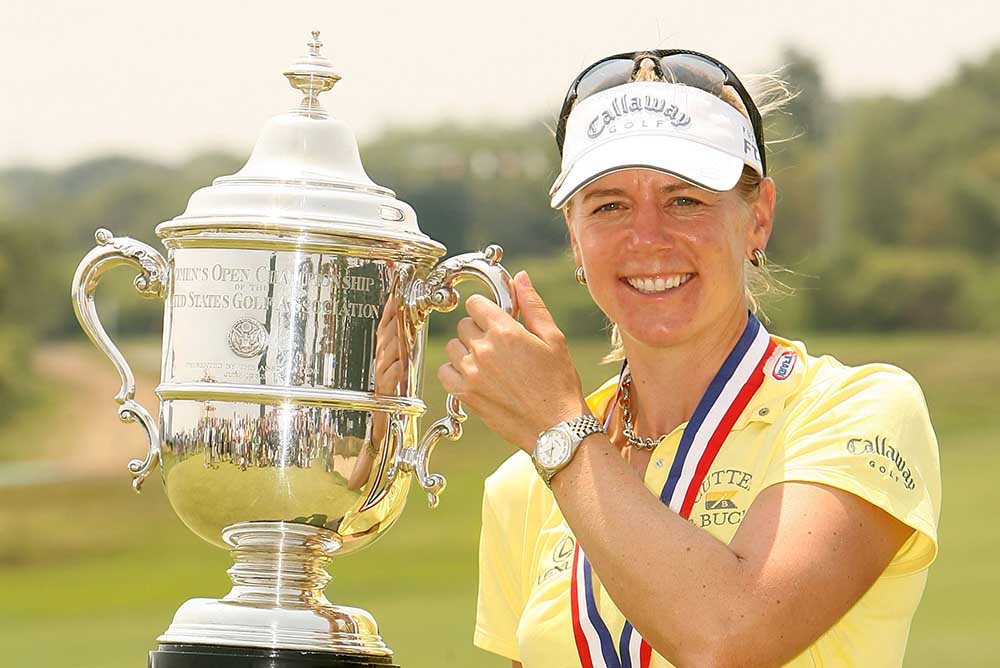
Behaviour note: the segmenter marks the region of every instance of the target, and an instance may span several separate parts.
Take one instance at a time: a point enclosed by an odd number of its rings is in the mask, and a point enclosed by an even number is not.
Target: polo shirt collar
[[[776,343],[775,349],[764,365],[764,379],[760,387],[733,426],[733,430],[739,430],[754,422],[773,424],[783,415],[792,396],[801,388],[807,374],[808,357],[806,349],[803,343],[782,338],[771,334]],[[607,381],[588,397],[595,415],[601,421],[605,418],[617,393],[617,375]],[[686,422],[676,428],[684,428]]]
[[[733,430],[741,429],[753,422],[772,424],[783,415],[792,396],[802,387],[807,373],[808,357],[804,344],[772,335],[776,345],[774,350],[763,367],[764,380],[734,425]]]

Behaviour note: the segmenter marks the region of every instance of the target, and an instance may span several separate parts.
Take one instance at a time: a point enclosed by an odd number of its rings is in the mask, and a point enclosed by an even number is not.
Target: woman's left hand
[[[449,361],[440,367],[437,375],[444,387],[478,415],[491,430],[509,442],[530,453],[540,433],[563,421],[589,412],[564,336],[531,283],[527,273],[522,271],[515,276],[511,284],[523,321],[523,325],[485,297],[474,295],[465,302],[468,316],[460,321],[457,328],[458,337],[449,341],[446,348]]]

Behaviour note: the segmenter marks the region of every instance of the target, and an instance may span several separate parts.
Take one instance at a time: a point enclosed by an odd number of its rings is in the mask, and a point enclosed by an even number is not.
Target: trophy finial
[[[323,44],[319,38],[320,30],[311,31],[312,40],[307,43],[309,50],[308,54],[295,61],[284,73],[292,87],[302,92],[304,97],[298,109],[307,115],[317,117],[325,117],[326,113],[318,99],[319,94],[331,89],[336,82],[342,77],[334,71],[331,62],[319,52]]]

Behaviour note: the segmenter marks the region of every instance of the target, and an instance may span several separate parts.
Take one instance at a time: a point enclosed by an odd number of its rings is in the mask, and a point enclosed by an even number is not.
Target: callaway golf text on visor
[[[567,120],[561,172],[550,190],[551,206],[558,209],[577,191],[606,174],[632,168],[647,168],[665,172],[711,191],[729,191],[739,180],[745,164],[763,176],[763,165],[751,122],[735,108],[717,96],[692,86],[654,81],[641,81],[619,85],[594,94],[581,101],[574,107]]]

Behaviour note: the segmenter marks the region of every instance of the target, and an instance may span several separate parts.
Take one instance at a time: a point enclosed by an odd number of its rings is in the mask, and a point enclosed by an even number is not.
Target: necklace
[[[630,404],[631,375],[627,368],[623,371],[620,383],[621,391],[621,404],[623,420],[623,433],[628,443],[637,449],[652,451],[658,444],[663,437],[655,439],[641,437],[635,434],[633,422],[631,414]]]

